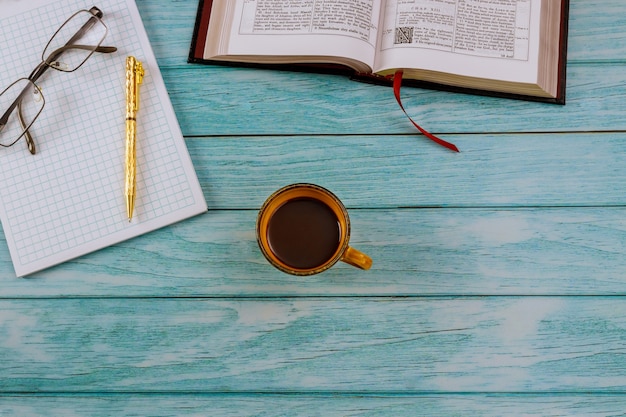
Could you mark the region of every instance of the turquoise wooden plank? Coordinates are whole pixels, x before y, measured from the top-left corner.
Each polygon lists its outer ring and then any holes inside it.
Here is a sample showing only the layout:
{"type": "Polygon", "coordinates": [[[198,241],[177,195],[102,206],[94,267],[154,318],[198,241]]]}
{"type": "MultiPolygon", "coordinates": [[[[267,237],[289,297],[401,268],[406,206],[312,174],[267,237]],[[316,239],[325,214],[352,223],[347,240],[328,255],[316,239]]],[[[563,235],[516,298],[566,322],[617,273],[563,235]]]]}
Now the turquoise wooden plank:
{"type": "Polygon", "coordinates": [[[626,408],[626,398],[622,395],[442,395],[346,395],[334,394],[308,395],[219,394],[213,395],[192,394],[172,395],[160,394],[140,395],[134,393],[118,395],[97,394],[93,395],[27,395],[0,396],[0,415],[27,417],[37,417],[87,415],[94,417],[107,417],[114,415],[118,417],[135,416],[168,417],[172,416],[253,417],[269,415],[277,417],[308,416],[342,417],[356,415],[365,417],[412,416],[419,415],[437,417],[463,416],[470,415],[478,417],[500,417],[504,415],[521,415],[529,417],[581,417],[620,416],[626,408]]]}
{"type": "MultiPolygon", "coordinates": [[[[353,81],[344,76],[196,65],[177,68],[163,68],[163,75],[184,134],[188,136],[223,135],[332,134],[407,134],[416,131],[397,105],[391,87],[377,86],[353,81]]],[[[566,106],[410,88],[402,89],[403,100],[408,113],[426,129],[438,134],[474,132],[522,132],[601,131],[626,130],[625,112],[626,76],[622,63],[590,63],[570,66],[568,70],[568,97],[566,106]]]]}
{"type": "Polygon", "coordinates": [[[310,393],[323,392],[366,393],[517,393],[624,394],[626,387],[626,362],[624,297],[467,297],[461,298],[404,298],[154,299],[96,299],[0,300],[1,391],[6,394],[21,392],[94,393],[105,392],[205,392],[310,393]]]}
{"type": "Polygon", "coordinates": [[[574,134],[448,135],[444,136],[461,148],[461,154],[453,153],[432,143],[420,135],[394,136],[340,136],[252,137],[193,139],[187,142],[210,208],[215,209],[258,209],[269,194],[281,186],[295,182],[313,182],[325,186],[338,194],[349,208],[440,207],[622,206],[626,202],[622,184],[626,183],[622,150],[626,133],[616,132],[603,134],[586,133],[574,134]]]}
{"type": "Polygon", "coordinates": [[[199,0],[137,0],[136,2],[154,52],[160,66],[178,66],[186,64],[189,53],[199,0]]]}
{"type": "MultiPolygon", "coordinates": [[[[624,3],[620,0],[603,0],[600,7],[597,1],[571,0],[570,15],[570,32],[568,50],[569,62],[603,60],[617,62],[623,61],[624,50],[626,50],[626,17],[624,3]]],[[[138,0],[137,4],[160,65],[177,66],[185,63],[187,59],[198,2],[198,0],[138,0]]]]}
{"type": "Polygon", "coordinates": [[[0,293],[2,297],[30,298],[35,297],[215,297],[341,296],[476,295],[626,295],[626,208],[582,209],[503,210],[461,209],[355,210],[351,212],[353,233],[352,244],[370,255],[374,261],[372,269],[366,272],[341,264],[322,274],[303,279],[279,272],[267,263],[259,251],[254,234],[256,211],[216,211],[80,258],[24,279],[15,279],[4,240],[0,241],[0,293]]]}
{"type": "Polygon", "coordinates": [[[581,0],[570,0],[570,25],[568,49],[568,60],[573,61],[590,61],[601,60],[617,62],[624,60],[624,50],[626,50],[626,11],[624,2],[620,0],[610,0],[601,2],[581,0]]]}

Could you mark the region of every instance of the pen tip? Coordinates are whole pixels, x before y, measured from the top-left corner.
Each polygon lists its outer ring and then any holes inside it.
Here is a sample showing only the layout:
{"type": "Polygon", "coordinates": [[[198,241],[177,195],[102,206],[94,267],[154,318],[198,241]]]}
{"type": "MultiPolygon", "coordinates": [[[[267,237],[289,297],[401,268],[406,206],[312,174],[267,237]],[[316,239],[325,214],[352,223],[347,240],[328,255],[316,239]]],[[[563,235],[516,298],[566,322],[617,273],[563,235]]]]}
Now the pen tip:
{"type": "Polygon", "coordinates": [[[129,223],[131,222],[133,216],[134,206],[134,197],[130,194],[126,196],[126,200],[127,216],[129,223]]]}

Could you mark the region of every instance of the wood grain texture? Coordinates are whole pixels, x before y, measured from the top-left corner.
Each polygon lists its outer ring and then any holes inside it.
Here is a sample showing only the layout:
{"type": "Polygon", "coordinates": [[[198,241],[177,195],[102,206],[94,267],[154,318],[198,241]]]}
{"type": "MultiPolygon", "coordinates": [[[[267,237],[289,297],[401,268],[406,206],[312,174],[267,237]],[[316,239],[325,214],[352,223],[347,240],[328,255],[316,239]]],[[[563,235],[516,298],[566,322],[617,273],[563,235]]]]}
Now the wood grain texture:
{"type": "MultiPolygon", "coordinates": [[[[341,263],[325,273],[304,279],[279,272],[262,257],[255,240],[256,211],[213,211],[190,220],[74,260],[24,279],[15,279],[6,248],[0,251],[0,285],[3,297],[61,297],[70,296],[197,297],[336,296],[505,295],[626,295],[626,208],[577,208],[573,209],[453,209],[351,210],[352,232],[351,245],[369,254],[375,260],[372,270],[365,272],[341,263]]],[[[2,239],[0,247],[7,248],[2,239]]]]}
{"type": "Polygon", "coordinates": [[[452,135],[445,137],[461,147],[461,154],[450,153],[419,135],[397,136],[342,136],[262,137],[191,139],[187,143],[211,209],[258,209],[266,197],[277,188],[293,182],[314,182],[327,187],[337,194],[349,208],[444,207],[530,207],[623,206],[626,202],[623,185],[626,181],[622,150],[626,133],[577,133],[571,134],[452,135]]]}
{"type": "MultiPolygon", "coordinates": [[[[391,88],[355,82],[343,76],[196,65],[180,68],[164,68],[163,75],[184,134],[188,136],[223,135],[360,134],[408,134],[416,131],[397,104],[391,88]]],[[[621,63],[582,63],[568,67],[567,106],[407,88],[402,90],[403,102],[410,115],[426,129],[438,134],[494,132],[542,132],[603,131],[626,130],[626,122],[623,116],[625,104],[623,98],[626,92],[626,74],[621,63]]]]}
{"type": "Polygon", "coordinates": [[[122,395],[108,394],[80,395],[22,395],[0,396],[0,416],[40,417],[61,416],[131,417],[143,416],[158,417],[196,417],[205,415],[235,417],[262,417],[266,416],[285,417],[297,416],[326,417],[360,416],[364,417],[419,416],[445,417],[456,416],[496,417],[516,415],[531,417],[576,417],[625,416],[626,402],[622,396],[609,394],[601,395],[510,395],[486,394],[440,395],[427,394],[418,396],[378,394],[374,395],[342,395],[337,393],[312,395],[306,394],[288,395],[238,394],[153,394],[143,395],[135,393],[122,395]]]}
{"type": "Polygon", "coordinates": [[[238,392],[359,392],[482,393],[493,392],[624,393],[626,389],[626,345],[626,318],[623,297],[446,297],[442,298],[238,299],[107,299],[0,300],[1,380],[1,392],[160,392],[215,391],[238,392]]]}

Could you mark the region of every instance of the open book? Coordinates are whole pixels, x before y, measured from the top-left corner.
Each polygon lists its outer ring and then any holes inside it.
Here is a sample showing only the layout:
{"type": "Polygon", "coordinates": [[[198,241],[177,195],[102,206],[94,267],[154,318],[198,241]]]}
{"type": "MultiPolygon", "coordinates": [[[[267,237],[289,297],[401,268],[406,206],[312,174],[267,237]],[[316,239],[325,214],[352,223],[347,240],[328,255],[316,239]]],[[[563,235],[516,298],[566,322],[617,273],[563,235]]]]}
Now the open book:
{"type": "Polygon", "coordinates": [[[565,69],[569,0],[247,0],[201,0],[189,58],[189,62],[259,65],[293,68],[347,68],[358,78],[384,83],[399,70],[403,70],[403,77],[409,84],[564,104],[565,98],[565,69]]]}

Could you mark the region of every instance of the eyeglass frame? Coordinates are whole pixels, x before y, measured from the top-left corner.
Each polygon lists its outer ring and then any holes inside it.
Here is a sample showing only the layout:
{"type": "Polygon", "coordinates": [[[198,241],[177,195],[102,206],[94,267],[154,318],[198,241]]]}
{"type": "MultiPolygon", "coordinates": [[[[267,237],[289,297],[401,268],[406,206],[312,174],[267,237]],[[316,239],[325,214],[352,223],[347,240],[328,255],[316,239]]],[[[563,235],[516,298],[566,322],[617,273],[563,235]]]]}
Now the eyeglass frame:
{"type": "Polygon", "coordinates": [[[98,7],[94,6],[88,10],[82,9],[76,12],[66,19],[51,37],[43,50],[41,62],[33,69],[27,78],[20,78],[9,85],[2,93],[3,94],[10,88],[21,80],[26,80],[31,83],[36,89],[43,101],[42,107],[27,127],[25,124],[21,109],[22,100],[29,94],[29,84],[24,89],[16,98],[0,118],[0,135],[9,118],[17,106],[17,116],[24,131],[16,140],[7,145],[0,143],[2,147],[11,147],[23,137],[25,138],[29,152],[34,155],[36,152],[36,147],[29,130],[43,109],[45,104],[45,100],[41,90],[36,81],[50,68],[63,72],[73,72],[80,68],[95,52],[104,53],[111,53],[117,51],[117,48],[113,46],[101,46],[108,32],[108,28],[101,19],[104,13],[98,7]],[[65,45],[49,53],[47,59],[44,55],[51,43],[64,26],[76,16],[82,12],[86,12],[92,15],[65,44],[65,45]],[[55,65],[56,61],[65,51],[70,49],[82,49],[91,51],[83,60],[79,65],[72,69],[67,70],[55,65]],[[94,26],[98,21],[105,29],[104,35],[97,45],[76,45],[72,43],[81,38],[86,32],[94,26]]]}

